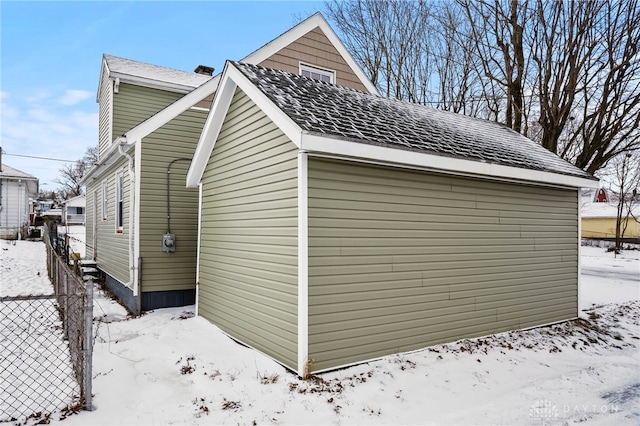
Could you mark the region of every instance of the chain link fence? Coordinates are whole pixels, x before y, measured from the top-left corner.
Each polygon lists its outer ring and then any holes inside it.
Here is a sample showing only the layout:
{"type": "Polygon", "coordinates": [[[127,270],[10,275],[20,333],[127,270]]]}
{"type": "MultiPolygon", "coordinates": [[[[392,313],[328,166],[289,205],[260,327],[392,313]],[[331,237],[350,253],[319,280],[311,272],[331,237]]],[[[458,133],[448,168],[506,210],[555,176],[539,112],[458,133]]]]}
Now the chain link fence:
{"type": "Polygon", "coordinates": [[[84,283],[82,277],[73,271],[55,249],[51,242],[50,234],[47,230],[43,235],[46,246],[48,274],[54,288],[54,295],[7,297],[0,298],[0,376],[2,384],[0,391],[0,422],[12,421],[38,413],[81,408],[91,410],[92,405],[91,382],[92,377],[93,281],[84,283]]]}

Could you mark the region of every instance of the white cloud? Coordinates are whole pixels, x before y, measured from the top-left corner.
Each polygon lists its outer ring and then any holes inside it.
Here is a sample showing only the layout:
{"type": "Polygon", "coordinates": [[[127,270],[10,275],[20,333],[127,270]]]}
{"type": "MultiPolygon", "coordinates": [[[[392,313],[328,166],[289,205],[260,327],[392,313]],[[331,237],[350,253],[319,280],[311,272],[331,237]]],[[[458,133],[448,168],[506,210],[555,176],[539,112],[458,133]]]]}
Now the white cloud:
{"type": "MultiPolygon", "coordinates": [[[[58,178],[60,169],[67,163],[40,159],[20,157],[15,155],[61,159],[75,161],[83,156],[87,148],[97,144],[97,133],[98,121],[97,104],[80,105],[80,104],[60,106],[58,102],[47,102],[49,100],[66,98],[69,92],[88,92],[68,90],[58,98],[55,93],[48,97],[45,91],[35,89],[29,93],[21,94],[2,92],[2,99],[0,138],[3,150],[7,155],[3,156],[3,162],[22,171],[38,177],[42,188],[48,190],[56,189],[59,185],[53,181],[58,178]]],[[[79,93],[68,97],[69,101],[84,97],[79,93]]]]}
{"type": "Polygon", "coordinates": [[[59,104],[70,106],[75,105],[91,97],[93,93],[88,91],[82,90],[77,90],[67,89],[64,94],[59,100],[59,104]]]}

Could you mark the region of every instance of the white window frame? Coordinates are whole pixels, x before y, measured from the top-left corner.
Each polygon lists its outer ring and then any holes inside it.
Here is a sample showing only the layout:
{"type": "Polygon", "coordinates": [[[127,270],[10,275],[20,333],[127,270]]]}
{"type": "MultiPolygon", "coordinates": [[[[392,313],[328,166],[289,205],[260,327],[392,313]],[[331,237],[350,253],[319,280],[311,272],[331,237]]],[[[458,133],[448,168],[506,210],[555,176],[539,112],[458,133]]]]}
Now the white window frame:
{"type": "Polygon", "coordinates": [[[107,182],[106,180],[102,182],[102,203],[101,207],[102,213],[102,220],[107,222],[108,218],[108,193],[107,182]]]}
{"type": "Polygon", "coordinates": [[[316,75],[321,76],[329,77],[330,81],[328,82],[334,84],[336,83],[336,71],[300,62],[299,65],[299,74],[304,76],[303,72],[311,74],[305,77],[313,78],[317,80],[324,81],[320,78],[314,77],[312,73],[318,74],[316,75]]]}
{"type": "Polygon", "coordinates": [[[124,226],[124,175],[122,171],[118,171],[115,175],[115,216],[115,230],[116,234],[123,234],[124,226]]]}

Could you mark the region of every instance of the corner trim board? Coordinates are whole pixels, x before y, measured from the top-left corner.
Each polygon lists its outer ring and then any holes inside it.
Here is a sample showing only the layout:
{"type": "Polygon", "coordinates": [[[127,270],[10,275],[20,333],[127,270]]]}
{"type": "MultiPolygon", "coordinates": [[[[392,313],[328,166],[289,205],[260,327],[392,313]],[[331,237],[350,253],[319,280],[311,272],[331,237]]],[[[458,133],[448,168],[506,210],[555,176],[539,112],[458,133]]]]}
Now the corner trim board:
{"type": "Polygon", "coordinates": [[[308,362],[311,361],[308,357],[308,244],[308,154],[299,150],[297,159],[298,163],[298,224],[298,320],[298,361],[297,359],[298,374],[303,377],[306,372],[308,362]]]}

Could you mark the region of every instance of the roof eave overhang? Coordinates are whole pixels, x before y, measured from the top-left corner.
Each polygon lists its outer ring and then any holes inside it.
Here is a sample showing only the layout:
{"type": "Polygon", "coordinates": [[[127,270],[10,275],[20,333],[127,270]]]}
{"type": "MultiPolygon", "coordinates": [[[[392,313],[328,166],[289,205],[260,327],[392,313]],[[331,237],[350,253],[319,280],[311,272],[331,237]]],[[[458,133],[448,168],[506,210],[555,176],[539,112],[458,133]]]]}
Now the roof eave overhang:
{"type": "Polygon", "coordinates": [[[200,86],[166,107],[162,110],[136,126],[125,133],[128,141],[133,142],[140,140],[167,123],[179,115],[207,97],[216,92],[221,77],[217,76],[211,78],[200,86]]]}
{"type": "Polygon", "coordinates": [[[112,71],[109,73],[109,77],[112,81],[119,77],[121,83],[127,83],[150,88],[157,89],[179,93],[188,93],[195,89],[197,86],[185,85],[147,78],[119,72],[112,71]]]}
{"type": "Polygon", "coordinates": [[[339,158],[366,163],[408,168],[467,177],[476,177],[515,183],[566,188],[599,188],[599,180],[569,175],[502,165],[493,163],[483,162],[405,150],[350,141],[338,138],[305,133],[301,136],[299,148],[311,155],[339,158]]]}
{"type": "Polygon", "coordinates": [[[131,143],[127,143],[127,137],[119,137],[114,140],[111,147],[99,162],[94,165],[89,171],[80,181],[80,186],[87,186],[89,182],[97,179],[105,173],[116,161],[122,157],[119,147],[122,146],[124,152],[128,153],[134,148],[135,144],[131,143]]]}
{"type": "Polygon", "coordinates": [[[240,88],[283,132],[299,148],[301,132],[301,128],[279,108],[231,63],[227,62],[223,71],[221,80],[210,111],[205,123],[187,175],[186,187],[197,187],[200,182],[225,118],[236,88],[240,88]]]}

